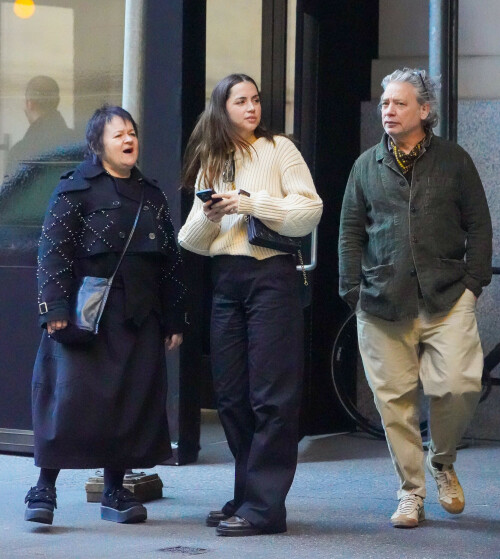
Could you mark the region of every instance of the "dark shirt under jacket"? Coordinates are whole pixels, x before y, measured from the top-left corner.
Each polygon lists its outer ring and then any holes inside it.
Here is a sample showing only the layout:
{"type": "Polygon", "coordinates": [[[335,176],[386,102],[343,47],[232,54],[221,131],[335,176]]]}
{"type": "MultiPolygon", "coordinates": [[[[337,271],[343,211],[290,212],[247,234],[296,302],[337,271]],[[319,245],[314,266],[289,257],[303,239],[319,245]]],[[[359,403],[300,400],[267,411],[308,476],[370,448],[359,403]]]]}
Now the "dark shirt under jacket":
{"type": "Polygon", "coordinates": [[[145,189],[144,204],[135,232],[116,278],[116,288],[123,288],[125,293],[125,317],[139,326],[152,309],[160,314],[166,334],[183,332],[184,316],[183,302],[185,290],[183,282],[181,261],[165,195],[156,184],[134,169],[130,180],[117,180],[106,173],[102,167],[86,160],[73,172],[65,174],[53,194],[46,214],[39,246],[38,265],[39,303],[46,303],[47,311],[40,315],[40,324],[44,327],[49,320],[68,320],[68,300],[78,278],[84,276],[109,277],[113,271],[133,223],[140,199],[141,186],[145,189]]]}
{"type": "Polygon", "coordinates": [[[76,137],[74,131],[67,127],[66,123],[59,111],[55,110],[45,114],[40,117],[30,125],[23,138],[12,147],[8,154],[7,170],[6,175],[12,175],[18,164],[24,162],[37,158],[43,154],[49,154],[54,148],[72,143],[80,139],[76,137]]]}

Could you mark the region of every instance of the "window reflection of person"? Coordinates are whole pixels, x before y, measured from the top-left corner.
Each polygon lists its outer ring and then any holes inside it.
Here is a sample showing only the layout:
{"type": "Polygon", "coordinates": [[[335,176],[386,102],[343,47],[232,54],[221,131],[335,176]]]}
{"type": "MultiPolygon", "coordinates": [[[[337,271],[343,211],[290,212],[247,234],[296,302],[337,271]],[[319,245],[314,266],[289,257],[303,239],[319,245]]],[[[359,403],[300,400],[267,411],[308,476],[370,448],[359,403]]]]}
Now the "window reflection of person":
{"type": "Polygon", "coordinates": [[[57,109],[60,100],[59,87],[56,81],[52,77],[40,75],[33,78],[27,84],[25,96],[25,106],[24,111],[29,123],[29,127],[22,139],[12,147],[8,154],[7,169],[7,175],[12,174],[19,162],[28,161],[39,155],[52,149],[57,146],[72,142],[72,131],[66,124],[61,114],[57,109]]]}

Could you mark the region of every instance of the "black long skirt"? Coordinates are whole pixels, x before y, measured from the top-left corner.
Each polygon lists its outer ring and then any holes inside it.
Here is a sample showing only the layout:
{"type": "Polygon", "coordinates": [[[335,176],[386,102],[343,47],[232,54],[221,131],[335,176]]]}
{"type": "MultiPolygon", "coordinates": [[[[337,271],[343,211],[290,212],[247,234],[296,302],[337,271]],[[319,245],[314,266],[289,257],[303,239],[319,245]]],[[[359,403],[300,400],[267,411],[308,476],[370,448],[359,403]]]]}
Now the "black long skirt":
{"type": "Polygon", "coordinates": [[[32,386],[32,407],[35,449],[35,465],[46,468],[90,468],[105,467],[114,469],[149,468],[171,457],[171,451],[166,412],[167,379],[164,346],[160,322],[155,313],[150,313],[139,329],[124,322],[124,293],[122,289],[112,289],[101,324],[98,336],[89,344],[82,346],[65,345],[55,341],[44,332],[35,363],[32,386]]]}

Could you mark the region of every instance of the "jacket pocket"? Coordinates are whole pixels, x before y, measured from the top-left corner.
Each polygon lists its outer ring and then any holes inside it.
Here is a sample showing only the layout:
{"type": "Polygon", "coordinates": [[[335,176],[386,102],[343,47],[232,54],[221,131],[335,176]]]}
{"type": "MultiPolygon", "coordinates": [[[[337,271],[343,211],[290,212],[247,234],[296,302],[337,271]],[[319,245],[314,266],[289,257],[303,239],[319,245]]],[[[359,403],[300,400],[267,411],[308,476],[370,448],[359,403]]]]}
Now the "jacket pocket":
{"type": "Polygon", "coordinates": [[[452,207],[449,205],[458,204],[460,199],[460,190],[459,181],[455,178],[435,176],[430,176],[427,180],[427,185],[426,189],[424,206],[426,210],[426,213],[440,213],[443,206],[452,207]]]}
{"type": "Polygon", "coordinates": [[[462,280],[465,274],[465,261],[461,259],[437,258],[436,261],[436,271],[434,279],[434,290],[438,293],[443,293],[451,286],[462,280]]]}
{"type": "Polygon", "coordinates": [[[101,200],[86,200],[83,208],[82,209],[82,216],[88,216],[97,212],[101,213],[113,210],[119,209],[122,205],[119,199],[105,201],[101,200]]]}
{"type": "Polygon", "coordinates": [[[386,265],[381,265],[370,268],[362,267],[362,285],[361,290],[364,296],[379,297],[384,296],[390,288],[390,284],[392,280],[394,272],[394,268],[393,264],[388,264],[386,265]]]}

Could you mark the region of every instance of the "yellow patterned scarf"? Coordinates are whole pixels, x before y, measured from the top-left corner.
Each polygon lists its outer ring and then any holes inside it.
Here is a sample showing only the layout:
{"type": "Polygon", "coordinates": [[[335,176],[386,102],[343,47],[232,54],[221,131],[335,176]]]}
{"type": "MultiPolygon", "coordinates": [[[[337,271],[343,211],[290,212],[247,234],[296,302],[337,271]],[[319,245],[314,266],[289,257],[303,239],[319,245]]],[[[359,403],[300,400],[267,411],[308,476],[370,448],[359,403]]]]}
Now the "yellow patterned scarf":
{"type": "Polygon", "coordinates": [[[426,138],[424,138],[407,154],[405,153],[396,146],[392,139],[390,139],[390,145],[392,149],[394,156],[399,167],[400,167],[404,174],[408,173],[412,168],[416,159],[419,155],[421,151],[422,146],[426,138]]]}

